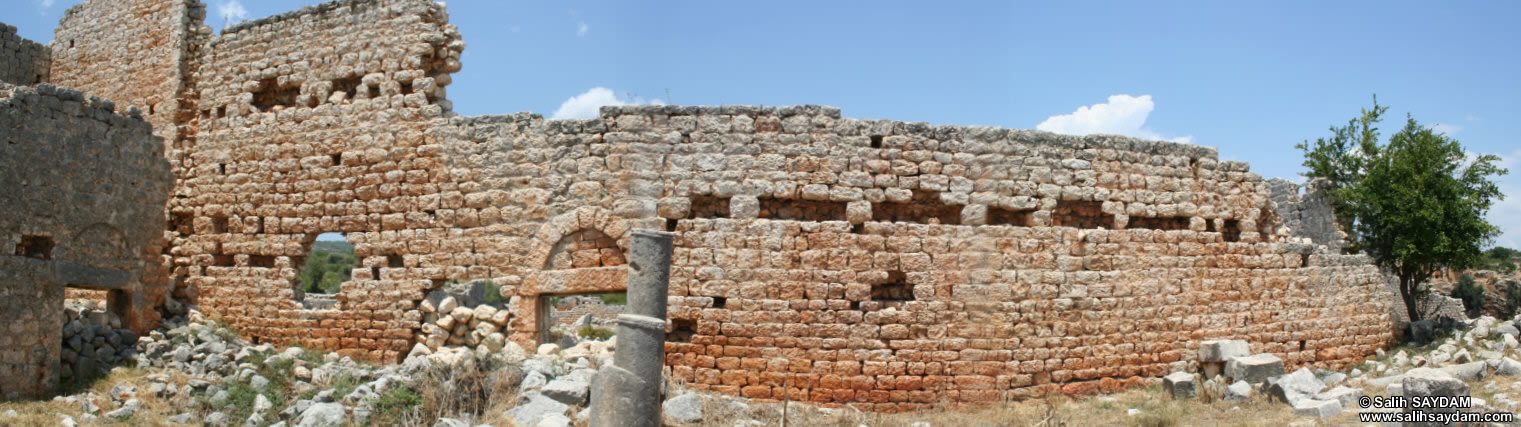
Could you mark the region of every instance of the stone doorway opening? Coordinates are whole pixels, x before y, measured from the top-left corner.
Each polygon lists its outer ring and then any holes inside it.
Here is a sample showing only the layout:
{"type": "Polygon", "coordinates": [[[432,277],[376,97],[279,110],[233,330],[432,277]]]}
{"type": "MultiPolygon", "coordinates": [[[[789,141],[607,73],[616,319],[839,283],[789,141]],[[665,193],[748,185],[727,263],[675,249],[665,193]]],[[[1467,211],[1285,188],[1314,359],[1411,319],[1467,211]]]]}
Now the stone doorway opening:
{"type": "Polygon", "coordinates": [[[617,316],[625,311],[627,306],[627,292],[614,292],[553,295],[540,295],[538,321],[541,326],[539,342],[556,344],[563,348],[569,348],[584,340],[607,340],[615,335],[617,316]]]}

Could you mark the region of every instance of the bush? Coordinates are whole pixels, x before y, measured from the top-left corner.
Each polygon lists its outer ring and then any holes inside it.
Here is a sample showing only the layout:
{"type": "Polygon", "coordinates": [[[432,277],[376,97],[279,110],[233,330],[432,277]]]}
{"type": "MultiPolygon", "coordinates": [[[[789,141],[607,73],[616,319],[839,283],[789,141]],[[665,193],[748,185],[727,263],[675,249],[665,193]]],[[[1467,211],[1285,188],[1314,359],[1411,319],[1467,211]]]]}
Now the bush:
{"type": "Polygon", "coordinates": [[[1468,316],[1473,317],[1478,316],[1483,307],[1484,301],[1484,293],[1483,288],[1476,283],[1474,278],[1470,275],[1464,274],[1460,278],[1451,291],[1451,296],[1460,299],[1463,303],[1468,316]]]}
{"type": "Polygon", "coordinates": [[[600,340],[605,340],[613,336],[614,332],[608,329],[595,327],[591,325],[586,325],[577,330],[577,335],[586,338],[592,338],[600,340]]]}

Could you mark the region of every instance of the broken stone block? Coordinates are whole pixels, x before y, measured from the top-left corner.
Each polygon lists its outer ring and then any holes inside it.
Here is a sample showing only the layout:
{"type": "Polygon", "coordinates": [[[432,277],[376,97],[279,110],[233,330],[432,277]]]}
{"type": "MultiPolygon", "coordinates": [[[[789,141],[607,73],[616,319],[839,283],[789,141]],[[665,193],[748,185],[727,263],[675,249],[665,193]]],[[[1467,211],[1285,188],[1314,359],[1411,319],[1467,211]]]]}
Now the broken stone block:
{"type": "Polygon", "coordinates": [[[1342,410],[1342,406],[1339,401],[1334,400],[1301,399],[1293,405],[1293,413],[1298,416],[1307,416],[1323,418],[1329,418],[1338,415],[1342,410]]]}
{"type": "Polygon", "coordinates": [[[1169,393],[1173,399],[1192,399],[1196,394],[1196,386],[1194,380],[1194,376],[1185,372],[1175,372],[1163,377],[1163,386],[1169,393]]]}
{"type": "Polygon", "coordinates": [[[1236,357],[1226,362],[1225,375],[1234,380],[1240,380],[1255,384],[1263,382],[1270,377],[1283,375],[1283,360],[1270,353],[1261,353],[1256,355],[1236,357]]]}
{"type": "Polygon", "coordinates": [[[1451,413],[1460,409],[1449,407],[1418,407],[1414,404],[1417,398],[1422,398],[1440,396],[1454,397],[1459,396],[1469,396],[1469,386],[1445,370],[1429,368],[1416,368],[1405,373],[1402,383],[1402,395],[1410,399],[1411,404],[1406,406],[1405,412],[1420,411],[1431,413],[1451,413]]]}
{"type": "Polygon", "coordinates": [[[1249,400],[1252,393],[1252,388],[1250,384],[1244,381],[1238,381],[1227,387],[1223,400],[1237,402],[1249,400]]]}
{"type": "Polygon", "coordinates": [[[1300,400],[1307,399],[1318,394],[1324,388],[1324,384],[1318,379],[1306,368],[1302,368],[1292,373],[1269,379],[1266,391],[1275,400],[1287,403],[1294,404],[1300,400]]]}
{"type": "Polygon", "coordinates": [[[1488,376],[1489,372],[1488,365],[1484,362],[1472,362],[1459,365],[1449,366],[1440,368],[1459,380],[1466,381],[1475,381],[1480,380],[1488,376]]]}
{"type": "Polygon", "coordinates": [[[1358,406],[1358,399],[1364,396],[1363,390],[1344,386],[1337,386],[1329,390],[1325,391],[1315,395],[1316,400],[1337,400],[1343,408],[1353,408],[1358,406]]]}
{"type": "Polygon", "coordinates": [[[1212,340],[1201,343],[1200,352],[1200,362],[1226,362],[1235,357],[1242,357],[1250,355],[1249,344],[1243,340],[1212,340]]]}

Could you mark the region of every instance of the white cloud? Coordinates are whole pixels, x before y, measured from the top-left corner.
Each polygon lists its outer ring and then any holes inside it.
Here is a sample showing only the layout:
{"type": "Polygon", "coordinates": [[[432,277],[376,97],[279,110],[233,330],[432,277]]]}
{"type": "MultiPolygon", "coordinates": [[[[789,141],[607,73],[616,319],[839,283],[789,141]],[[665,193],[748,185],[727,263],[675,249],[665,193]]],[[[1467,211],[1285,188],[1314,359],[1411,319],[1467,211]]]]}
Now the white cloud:
{"type": "Polygon", "coordinates": [[[633,97],[629,100],[619,99],[612,90],[604,87],[595,87],[583,93],[572,97],[564,102],[552,115],[551,119],[591,119],[599,116],[599,108],[603,106],[639,105],[645,104],[654,105],[665,105],[664,101],[658,99],[646,100],[640,97],[633,97]]]}
{"type": "Polygon", "coordinates": [[[41,8],[44,9],[50,8],[55,2],[57,0],[40,0],[39,3],[41,8]]]}
{"type": "Polygon", "coordinates": [[[223,21],[224,28],[228,24],[237,23],[245,20],[248,13],[246,9],[239,0],[229,0],[217,3],[216,8],[215,16],[220,17],[223,21]]]}
{"type": "Polygon", "coordinates": [[[584,21],[578,22],[577,32],[577,36],[585,36],[589,31],[589,27],[584,21]]]}
{"type": "Polygon", "coordinates": [[[1459,125],[1444,123],[1436,123],[1431,126],[1433,131],[1444,134],[1448,136],[1452,136],[1455,135],[1463,129],[1463,126],[1459,125]]]}
{"type": "Polygon", "coordinates": [[[1074,113],[1052,116],[1037,125],[1037,129],[1050,132],[1075,135],[1104,134],[1122,135],[1145,139],[1162,140],[1184,143],[1192,143],[1192,136],[1166,138],[1144,127],[1146,119],[1155,106],[1150,95],[1135,97],[1125,94],[1118,94],[1108,97],[1109,102],[1079,107],[1074,113]]]}

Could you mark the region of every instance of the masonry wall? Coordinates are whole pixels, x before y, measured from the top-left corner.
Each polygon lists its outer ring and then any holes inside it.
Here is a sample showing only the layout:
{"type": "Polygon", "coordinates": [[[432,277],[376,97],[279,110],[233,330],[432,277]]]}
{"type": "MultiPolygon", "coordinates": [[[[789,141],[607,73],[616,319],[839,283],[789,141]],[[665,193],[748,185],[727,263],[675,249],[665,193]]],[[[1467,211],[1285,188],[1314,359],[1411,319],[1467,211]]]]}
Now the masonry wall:
{"type": "Polygon", "coordinates": [[[529,347],[546,335],[545,296],[622,291],[626,286],[625,252],[630,229],[649,228],[676,232],[667,359],[673,377],[719,392],[900,411],[943,400],[987,401],[1051,390],[1076,393],[1115,389],[1192,364],[1199,340],[1237,338],[1284,357],[1291,367],[1353,364],[1388,342],[1389,296],[1367,258],[1342,256],[1294,239],[1297,233],[1275,208],[1270,186],[1240,162],[1220,162],[1213,148],[1105,136],[1071,137],[1032,131],[851,119],[830,107],[608,107],[594,120],[547,120],[531,114],[454,118],[445,91],[465,45],[440,4],[423,0],[344,0],[234,26],[215,38],[197,24],[204,10],[197,2],[92,0],[66,17],[54,42],[54,77],[100,76],[97,90],[130,98],[173,100],[177,130],[168,156],[178,179],[168,205],[163,261],[178,292],[255,341],[314,346],[372,360],[397,361],[415,344],[442,345],[420,303],[449,280],[491,279],[508,299],[507,339],[529,347]],[[343,232],[360,260],[330,309],[302,308],[295,278],[318,233],[343,232]],[[145,33],[155,58],[182,55],[177,67],[145,58],[139,78],[93,59],[122,49],[114,32],[87,46],[69,36],[122,20],[127,10],[152,16],[122,32],[145,33]]]}
{"type": "MultiPolygon", "coordinates": [[[[172,147],[179,138],[180,127],[189,124],[179,113],[194,110],[186,94],[187,69],[196,47],[212,29],[201,25],[207,8],[195,0],[88,0],[68,9],[56,28],[54,38],[49,46],[53,60],[48,82],[115,101],[119,112],[125,113],[129,107],[137,107],[166,145],[172,147]]],[[[171,149],[169,153],[171,161],[176,160],[171,149]]]]}
{"type": "Polygon", "coordinates": [[[0,167],[0,272],[0,312],[6,313],[5,333],[0,333],[0,377],[0,396],[40,397],[58,383],[65,286],[112,290],[109,304],[131,328],[153,327],[158,320],[150,302],[165,291],[148,280],[158,274],[158,255],[162,253],[162,207],[172,184],[162,145],[145,120],[115,114],[112,102],[85,98],[80,92],[41,85],[34,88],[0,84],[0,167]]]}
{"type": "Polygon", "coordinates": [[[194,67],[198,106],[194,145],[188,148],[182,194],[169,204],[173,272],[193,293],[203,312],[228,322],[256,340],[336,349],[368,359],[396,361],[410,348],[421,319],[415,305],[443,274],[398,274],[401,269],[434,265],[418,261],[419,246],[451,238],[449,228],[421,224],[424,211],[450,207],[439,200],[457,192],[462,178],[441,167],[439,147],[424,134],[429,122],[448,112],[443,90],[463,48],[441,5],[430,1],[341,1],[230,27],[211,41],[194,67]],[[362,262],[337,298],[336,309],[305,310],[295,296],[297,272],[317,235],[326,232],[345,232],[362,262]]]}
{"type": "Polygon", "coordinates": [[[0,82],[18,85],[31,85],[47,81],[50,64],[50,52],[45,46],[18,36],[16,27],[0,23],[0,82]]]}

